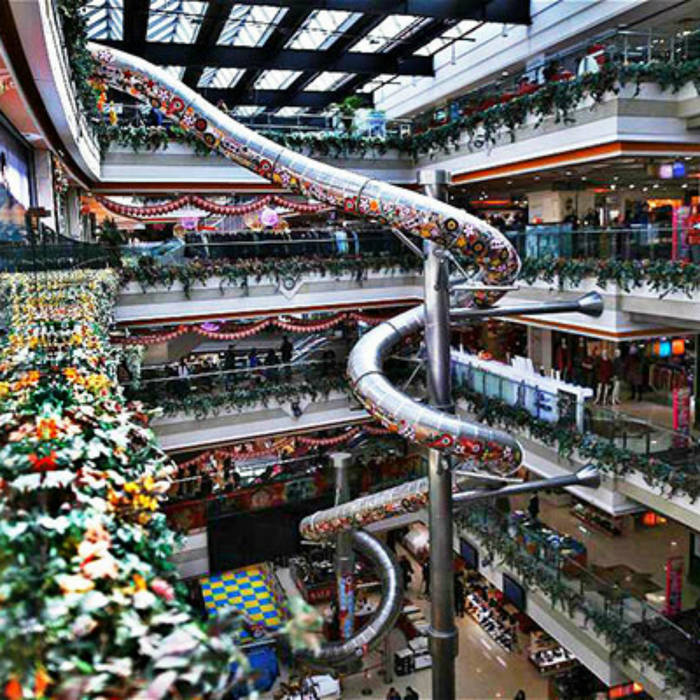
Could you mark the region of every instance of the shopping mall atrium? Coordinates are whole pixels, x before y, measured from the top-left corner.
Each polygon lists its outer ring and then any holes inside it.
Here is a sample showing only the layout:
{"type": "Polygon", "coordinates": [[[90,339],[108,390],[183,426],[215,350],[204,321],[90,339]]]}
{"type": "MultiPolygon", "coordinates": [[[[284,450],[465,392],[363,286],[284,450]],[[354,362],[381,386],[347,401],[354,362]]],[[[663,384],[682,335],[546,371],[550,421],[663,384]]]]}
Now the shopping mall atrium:
{"type": "Polygon", "coordinates": [[[0,0],[0,698],[11,699],[211,698],[437,700],[699,700],[700,688],[700,0],[0,0]]]}

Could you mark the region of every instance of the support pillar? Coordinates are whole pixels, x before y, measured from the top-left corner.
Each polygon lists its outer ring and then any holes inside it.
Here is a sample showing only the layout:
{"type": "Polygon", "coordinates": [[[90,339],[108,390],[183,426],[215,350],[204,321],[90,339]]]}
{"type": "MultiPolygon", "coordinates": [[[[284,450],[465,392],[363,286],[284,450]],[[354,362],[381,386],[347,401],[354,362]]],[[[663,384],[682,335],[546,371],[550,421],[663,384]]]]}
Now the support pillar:
{"type": "MultiPolygon", "coordinates": [[[[432,662],[432,697],[444,700],[455,700],[455,659],[458,648],[458,638],[454,620],[453,533],[452,504],[452,476],[437,450],[429,450],[429,501],[431,621],[429,633],[432,662]]],[[[453,410],[450,382],[448,263],[439,256],[440,249],[432,243],[426,243],[427,258],[424,266],[427,366],[429,398],[432,405],[449,412],[453,410]]]]}
{"type": "MultiPolygon", "coordinates": [[[[354,557],[350,532],[344,532],[337,535],[336,544],[336,574],[338,609],[341,639],[346,640],[353,636],[354,628],[355,601],[354,590],[354,557]]],[[[352,459],[352,454],[344,452],[335,452],[330,455],[335,472],[335,505],[340,505],[350,500],[349,479],[349,471],[352,459]]]]}

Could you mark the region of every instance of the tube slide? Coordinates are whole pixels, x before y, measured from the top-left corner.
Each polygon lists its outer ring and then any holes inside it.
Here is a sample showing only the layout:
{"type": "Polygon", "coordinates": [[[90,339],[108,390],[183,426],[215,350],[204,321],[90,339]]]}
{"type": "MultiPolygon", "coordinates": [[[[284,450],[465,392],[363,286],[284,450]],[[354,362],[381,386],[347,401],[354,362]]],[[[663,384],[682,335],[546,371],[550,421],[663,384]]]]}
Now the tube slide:
{"type": "MultiPolygon", "coordinates": [[[[324,164],[284,148],[228,117],[184,84],[146,60],[92,43],[90,48],[99,66],[92,85],[97,89],[117,89],[155,108],[183,129],[195,135],[219,154],[284,188],[345,211],[371,219],[463,254],[478,271],[478,278],[484,286],[508,287],[516,278],[521,264],[515,250],[498,230],[463,211],[435,199],[324,164]]],[[[348,369],[356,394],[371,413],[384,424],[412,441],[455,455],[474,465],[516,465],[522,453],[516,441],[505,433],[467,422],[415,401],[394,388],[382,374],[382,362],[401,339],[424,327],[423,305],[379,325],[360,340],[350,355],[348,369]]],[[[333,664],[347,663],[378,642],[392,628],[401,606],[399,576],[390,553],[375,539],[365,532],[353,531],[353,546],[373,560],[382,577],[383,597],[374,618],[349,641],[324,646],[317,660],[333,664]]],[[[301,523],[304,535],[317,539],[379,519],[391,512],[425,506],[428,484],[419,487],[413,482],[372,497],[340,506],[342,513],[330,527],[328,518],[313,516],[301,523]]],[[[503,291],[475,292],[472,300],[478,305],[490,305],[503,291]]]]}

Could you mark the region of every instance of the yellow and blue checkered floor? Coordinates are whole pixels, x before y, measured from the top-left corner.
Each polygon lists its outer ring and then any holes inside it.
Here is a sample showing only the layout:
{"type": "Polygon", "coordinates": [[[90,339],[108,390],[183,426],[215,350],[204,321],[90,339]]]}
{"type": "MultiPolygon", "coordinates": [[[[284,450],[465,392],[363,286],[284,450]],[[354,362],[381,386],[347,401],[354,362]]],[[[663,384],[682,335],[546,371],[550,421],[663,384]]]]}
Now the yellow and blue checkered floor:
{"type": "Polygon", "coordinates": [[[220,610],[233,607],[243,612],[253,622],[258,623],[269,629],[277,629],[284,623],[284,616],[278,607],[272,592],[267,584],[265,573],[259,565],[252,565],[243,568],[200,579],[203,597],[209,615],[214,615],[220,610]]]}

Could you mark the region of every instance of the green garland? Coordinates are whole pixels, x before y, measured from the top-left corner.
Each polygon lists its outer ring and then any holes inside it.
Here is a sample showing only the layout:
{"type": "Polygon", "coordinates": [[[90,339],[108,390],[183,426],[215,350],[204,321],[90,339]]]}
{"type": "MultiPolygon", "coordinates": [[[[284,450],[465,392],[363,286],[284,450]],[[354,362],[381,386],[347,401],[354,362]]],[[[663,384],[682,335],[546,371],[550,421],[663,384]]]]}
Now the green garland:
{"type": "Polygon", "coordinates": [[[102,697],[223,695],[228,689],[230,663],[246,664],[232,637],[239,623],[222,619],[213,624],[203,624],[185,602],[185,592],[170,560],[177,541],[158,508],[160,495],[167,492],[172,466],[156,444],[140,404],[127,405],[116,380],[119,353],[110,346],[107,330],[118,289],[113,272],[74,271],[27,275],[3,275],[0,284],[9,330],[0,353],[0,646],[0,684],[7,697],[102,697]]]}
{"type": "MultiPolygon", "coordinates": [[[[595,105],[602,103],[607,94],[615,93],[628,84],[634,84],[638,93],[642,83],[655,83],[662,89],[676,92],[686,83],[700,81],[700,58],[676,63],[656,61],[635,64],[605,63],[597,73],[590,73],[568,80],[547,82],[531,94],[519,95],[502,102],[500,95],[494,94],[492,98],[497,104],[460,117],[442,126],[430,128],[423,132],[406,136],[390,135],[385,138],[360,136],[351,133],[319,132],[284,133],[272,130],[262,131],[263,135],[291,150],[305,150],[314,155],[331,158],[350,157],[381,157],[391,149],[410,155],[414,160],[421,155],[458,150],[464,135],[468,135],[468,148],[478,148],[495,144],[500,134],[507,131],[513,140],[516,129],[523,127],[531,114],[537,118],[536,127],[546,118],[553,117],[558,124],[575,122],[574,113],[585,99],[591,98],[595,105]]],[[[103,129],[101,139],[104,149],[112,142],[130,146],[135,150],[157,150],[165,147],[170,140],[191,145],[200,156],[211,151],[194,136],[177,126],[159,127],[134,126],[117,124],[103,129]]]]}
{"type": "Polygon", "coordinates": [[[469,412],[474,413],[480,422],[499,426],[509,431],[524,432],[537,441],[556,448],[561,456],[569,458],[575,450],[585,459],[590,461],[603,473],[621,476],[634,472],[640,473],[651,488],[659,489],[666,497],[686,494],[693,503],[700,497],[700,474],[675,468],[669,464],[650,456],[641,455],[624,448],[617,447],[610,441],[591,433],[581,433],[567,421],[552,423],[534,417],[523,407],[510,405],[500,399],[486,398],[464,384],[458,384],[454,390],[455,398],[464,402],[469,412]]]}
{"type": "MultiPolygon", "coordinates": [[[[599,609],[577,591],[563,582],[557,570],[526,551],[521,544],[522,537],[514,537],[505,520],[492,509],[477,506],[460,516],[457,523],[476,537],[491,556],[497,554],[501,559],[500,565],[504,565],[516,573],[527,588],[538,588],[550,601],[553,608],[559,607],[571,618],[577,613],[583,614],[586,625],[590,624],[594,632],[605,640],[611,649],[612,657],[618,659],[625,665],[634,662],[650,667],[662,675],[670,688],[684,688],[687,677],[672,657],[664,655],[658,646],[646,638],[639,629],[623,624],[614,602],[599,609]]],[[[527,533],[527,528],[514,523],[521,536],[527,533]]]]}
{"type": "MultiPolygon", "coordinates": [[[[248,408],[261,404],[267,407],[272,401],[282,404],[308,399],[314,402],[322,398],[326,400],[331,391],[348,391],[347,380],[342,376],[319,376],[312,378],[307,378],[299,383],[283,383],[265,382],[255,387],[240,388],[235,386],[228,390],[186,394],[181,397],[160,397],[152,400],[148,393],[148,384],[139,391],[145,395],[144,400],[155,408],[160,407],[165,415],[170,416],[179,414],[192,415],[199,420],[225,412],[240,412],[248,408]]],[[[258,371],[264,372],[266,368],[262,365],[258,371]]],[[[196,374],[191,379],[196,380],[196,374]]]]}
{"type": "Polygon", "coordinates": [[[196,259],[180,265],[163,264],[148,256],[141,257],[135,264],[125,265],[120,271],[120,282],[123,287],[131,282],[137,282],[144,292],[150,288],[158,286],[170,288],[175,283],[181,283],[188,299],[194,284],[204,284],[212,278],[221,278],[220,287],[222,293],[225,286],[247,287],[249,279],[259,282],[263,279],[279,282],[286,279],[296,279],[303,275],[314,274],[336,278],[349,274],[359,281],[369,272],[388,271],[394,273],[419,272],[421,268],[421,260],[409,253],[400,255],[369,255],[326,258],[297,256],[288,258],[221,260],[196,259]]]}
{"type": "Polygon", "coordinates": [[[529,284],[541,280],[553,285],[557,285],[560,290],[578,287],[585,278],[594,278],[598,286],[605,289],[609,283],[614,283],[627,293],[646,284],[661,297],[678,292],[686,294],[689,298],[700,289],[700,265],[680,260],[623,260],[588,258],[581,259],[544,256],[523,258],[520,278],[529,284]]]}

